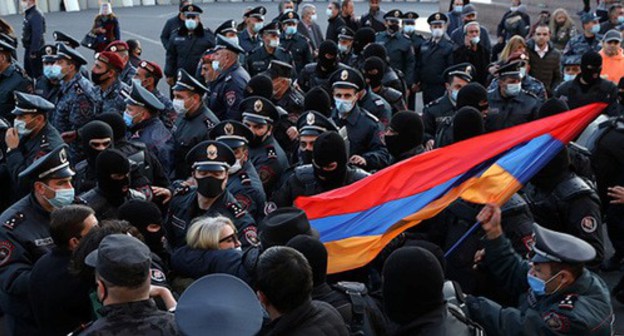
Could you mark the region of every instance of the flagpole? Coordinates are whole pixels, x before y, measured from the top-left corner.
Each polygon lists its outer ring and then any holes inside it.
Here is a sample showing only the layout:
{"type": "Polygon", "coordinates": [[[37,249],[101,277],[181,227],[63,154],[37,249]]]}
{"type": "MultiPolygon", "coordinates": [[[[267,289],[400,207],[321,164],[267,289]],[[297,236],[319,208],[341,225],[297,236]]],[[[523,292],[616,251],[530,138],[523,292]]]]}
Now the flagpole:
{"type": "Polygon", "coordinates": [[[470,235],[475,232],[478,227],[479,227],[481,223],[478,220],[470,229],[466,231],[462,237],[461,237],[448,249],[444,255],[445,258],[448,258],[464,241],[470,235]]]}

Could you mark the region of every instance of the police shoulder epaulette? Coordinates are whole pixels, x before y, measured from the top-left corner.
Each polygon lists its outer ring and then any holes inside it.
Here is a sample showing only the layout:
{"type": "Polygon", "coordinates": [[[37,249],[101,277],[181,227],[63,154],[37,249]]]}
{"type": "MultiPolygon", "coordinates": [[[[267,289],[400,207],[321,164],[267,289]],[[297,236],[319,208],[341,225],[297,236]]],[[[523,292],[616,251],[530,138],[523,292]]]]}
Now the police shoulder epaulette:
{"type": "Polygon", "coordinates": [[[230,76],[229,74],[225,79],[226,82],[231,80],[232,78],[231,74],[230,76]]]}
{"type": "Polygon", "coordinates": [[[573,309],[575,304],[578,299],[578,295],[576,294],[567,294],[560,302],[558,306],[561,309],[571,310],[573,309]]]}
{"type": "Polygon", "coordinates": [[[210,129],[214,128],[215,124],[210,118],[206,118],[205,121],[207,128],[210,129]]]}
{"type": "Polygon", "coordinates": [[[49,144],[46,134],[42,134],[40,142],[40,149],[48,148],[49,144]]]}
{"type": "Polygon", "coordinates": [[[539,99],[539,97],[534,92],[526,90],[522,90],[524,93],[528,95],[533,97],[534,98],[539,99]]]}
{"type": "Polygon", "coordinates": [[[190,191],[191,187],[183,185],[181,185],[174,189],[173,196],[184,195],[188,193],[190,191]]]}
{"type": "Polygon", "coordinates": [[[375,99],[375,104],[378,106],[384,106],[384,101],[381,99],[375,99]]]}
{"type": "Polygon", "coordinates": [[[21,223],[25,220],[26,217],[25,217],[24,213],[17,211],[13,216],[6,220],[3,224],[3,226],[10,230],[14,230],[15,226],[21,223]]]}
{"type": "Polygon", "coordinates": [[[234,202],[230,202],[232,203],[228,203],[226,206],[230,212],[234,215],[235,218],[239,218],[245,215],[246,211],[238,204],[234,202]]]}
{"type": "Polygon", "coordinates": [[[365,115],[368,116],[368,117],[376,122],[379,122],[379,119],[374,115],[367,111],[365,111],[365,115]]]}
{"type": "Polygon", "coordinates": [[[251,180],[247,172],[243,171],[241,173],[240,171],[241,184],[246,185],[247,185],[251,184],[251,180]]]}
{"type": "Polygon", "coordinates": [[[265,147],[266,151],[269,158],[275,158],[277,157],[277,153],[274,146],[272,145],[268,145],[266,146],[265,147]]]}

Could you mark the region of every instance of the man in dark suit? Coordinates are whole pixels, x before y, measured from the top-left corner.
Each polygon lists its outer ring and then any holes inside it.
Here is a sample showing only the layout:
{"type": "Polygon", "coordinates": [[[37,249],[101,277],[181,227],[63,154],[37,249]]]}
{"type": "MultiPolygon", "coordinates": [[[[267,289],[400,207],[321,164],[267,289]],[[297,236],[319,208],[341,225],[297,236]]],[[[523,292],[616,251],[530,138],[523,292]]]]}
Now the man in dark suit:
{"type": "Polygon", "coordinates": [[[311,4],[306,4],[302,6],[301,13],[301,19],[298,24],[298,32],[305,36],[309,39],[315,55],[315,57],[319,47],[319,45],[324,41],[324,37],[319,25],[316,23],[317,19],[316,7],[311,4]]]}

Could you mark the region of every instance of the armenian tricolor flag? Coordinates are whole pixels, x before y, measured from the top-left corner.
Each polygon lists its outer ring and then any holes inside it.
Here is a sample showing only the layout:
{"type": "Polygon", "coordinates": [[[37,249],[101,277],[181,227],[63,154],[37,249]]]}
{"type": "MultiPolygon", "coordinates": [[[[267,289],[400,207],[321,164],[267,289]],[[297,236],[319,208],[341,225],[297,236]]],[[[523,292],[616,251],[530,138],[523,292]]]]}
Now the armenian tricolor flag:
{"type": "Polygon", "coordinates": [[[589,105],[561,114],[470,139],[402,161],[352,185],[310,197],[299,197],[294,203],[306,212],[313,227],[319,231],[321,240],[327,248],[329,256],[328,273],[337,273],[366,265],[383,249],[385,245],[402,232],[437,214],[459,197],[471,202],[484,204],[489,202],[503,204],[570,141],[576,137],[587,125],[599,115],[606,105],[599,103],[589,105]]]}

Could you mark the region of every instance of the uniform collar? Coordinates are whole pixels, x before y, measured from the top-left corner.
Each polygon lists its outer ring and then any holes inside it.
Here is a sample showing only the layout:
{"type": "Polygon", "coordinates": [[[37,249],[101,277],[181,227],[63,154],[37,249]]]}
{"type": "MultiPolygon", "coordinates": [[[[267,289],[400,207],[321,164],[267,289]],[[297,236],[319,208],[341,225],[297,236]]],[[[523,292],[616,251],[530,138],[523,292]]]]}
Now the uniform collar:
{"type": "Polygon", "coordinates": [[[110,318],[116,316],[131,316],[136,315],[136,313],[150,312],[158,310],[155,303],[151,298],[146,300],[107,305],[101,308],[99,311],[103,316],[110,318]]]}
{"type": "Polygon", "coordinates": [[[81,72],[77,72],[71,80],[67,82],[63,81],[61,81],[61,89],[63,93],[66,93],[73,84],[78,82],[82,77],[83,76],[79,73],[81,72]]]}
{"type": "Polygon", "coordinates": [[[15,66],[14,64],[10,64],[5,71],[0,74],[0,76],[7,77],[11,76],[13,73],[14,72],[16,71],[15,66]]]}

